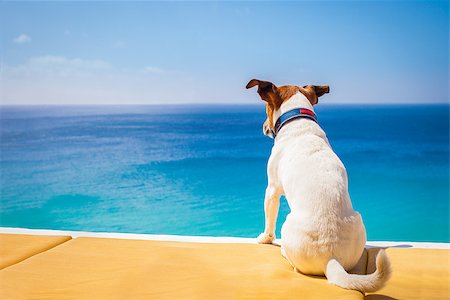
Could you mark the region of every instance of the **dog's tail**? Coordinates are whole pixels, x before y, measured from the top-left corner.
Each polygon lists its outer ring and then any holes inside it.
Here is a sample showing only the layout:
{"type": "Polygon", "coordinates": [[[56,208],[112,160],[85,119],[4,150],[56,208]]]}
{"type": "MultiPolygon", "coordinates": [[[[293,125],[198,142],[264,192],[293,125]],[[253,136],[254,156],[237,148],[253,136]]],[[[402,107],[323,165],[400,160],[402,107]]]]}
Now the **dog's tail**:
{"type": "Polygon", "coordinates": [[[390,262],[384,250],[380,250],[376,258],[376,269],[374,273],[365,275],[349,274],[336,259],[331,259],[327,264],[326,271],[325,273],[329,283],[339,286],[346,289],[351,289],[360,291],[364,293],[367,292],[374,292],[382,288],[390,278],[391,272],[391,267],[390,262]]]}

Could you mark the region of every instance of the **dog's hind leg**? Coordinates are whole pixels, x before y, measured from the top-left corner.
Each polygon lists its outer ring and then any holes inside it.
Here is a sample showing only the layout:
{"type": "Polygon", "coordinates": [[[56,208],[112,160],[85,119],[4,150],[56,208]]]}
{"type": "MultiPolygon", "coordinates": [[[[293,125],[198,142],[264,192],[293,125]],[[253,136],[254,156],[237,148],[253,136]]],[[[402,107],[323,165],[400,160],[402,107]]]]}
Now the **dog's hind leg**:
{"type": "Polygon", "coordinates": [[[284,248],[282,245],[280,251],[281,249],[281,254],[286,260],[287,258],[286,253],[284,248]]]}
{"type": "Polygon", "coordinates": [[[281,253],[282,257],[284,257],[290,264],[293,267],[294,271],[294,272],[299,273],[299,271],[297,269],[289,259],[286,254],[285,250],[283,246],[281,246],[281,253]]]}

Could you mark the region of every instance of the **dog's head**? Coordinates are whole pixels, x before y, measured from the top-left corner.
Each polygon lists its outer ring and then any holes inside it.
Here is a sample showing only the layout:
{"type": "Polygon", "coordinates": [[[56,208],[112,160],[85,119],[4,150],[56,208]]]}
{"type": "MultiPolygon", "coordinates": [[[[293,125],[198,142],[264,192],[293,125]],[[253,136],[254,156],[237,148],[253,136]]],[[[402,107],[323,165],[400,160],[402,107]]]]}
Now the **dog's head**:
{"type": "Polygon", "coordinates": [[[273,116],[274,112],[278,110],[284,102],[288,100],[298,92],[302,93],[309,101],[312,105],[316,105],[318,102],[318,98],[327,93],[329,93],[329,86],[324,86],[308,85],[302,86],[288,85],[277,87],[272,82],[253,79],[245,86],[248,89],[258,85],[258,89],[257,91],[262,100],[266,102],[266,108],[267,118],[263,126],[263,131],[265,135],[273,138],[272,133],[274,129],[274,121],[273,116]]]}

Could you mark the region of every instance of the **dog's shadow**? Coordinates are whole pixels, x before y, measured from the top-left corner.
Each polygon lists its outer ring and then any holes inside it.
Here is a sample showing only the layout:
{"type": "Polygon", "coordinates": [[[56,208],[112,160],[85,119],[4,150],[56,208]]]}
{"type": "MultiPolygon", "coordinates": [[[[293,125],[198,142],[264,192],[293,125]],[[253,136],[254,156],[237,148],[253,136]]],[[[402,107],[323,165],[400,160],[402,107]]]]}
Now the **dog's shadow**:
{"type": "Polygon", "coordinates": [[[393,298],[385,295],[377,294],[370,294],[365,296],[365,300],[395,300],[398,298],[393,298]]]}
{"type": "MultiPolygon", "coordinates": [[[[363,253],[360,259],[356,265],[353,269],[349,271],[350,274],[354,274],[363,275],[372,274],[376,269],[376,257],[380,250],[384,250],[390,248],[411,248],[414,246],[407,244],[397,244],[399,245],[394,245],[383,247],[372,245],[366,245],[363,253]]],[[[397,299],[386,295],[378,294],[370,294],[365,296],[365,300],[390,300],[397,299]]],[[[308,274],[299,273],[305,276],[316,279],[323,279],[323,276],[307,275],[308,274]]],[[[273,242],[273,246],[281,247],[281,240],[277,240],[273,242]]]]}

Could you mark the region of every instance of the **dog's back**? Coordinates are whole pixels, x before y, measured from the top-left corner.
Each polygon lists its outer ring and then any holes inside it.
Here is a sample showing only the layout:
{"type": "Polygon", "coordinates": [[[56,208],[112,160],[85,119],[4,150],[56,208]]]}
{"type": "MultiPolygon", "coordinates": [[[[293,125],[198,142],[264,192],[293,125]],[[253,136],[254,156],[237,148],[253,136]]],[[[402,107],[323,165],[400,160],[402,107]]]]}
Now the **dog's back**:
{"type": "Polygon", "coordinates": [[[327,263],[333,257],[338,258],[346,269],[352,268],[358,261],[363,251],[366,240],[365,230],[360,214],[353,210],[347,188],[347,175],[344,165],[332,150],[323,131],[316,123],[301,120],[287,128],[279,137],[272,153],[282,151],[278,164],[279,179],[290,207],[291,211],[282,228],[282,242],[289,260],[299,270],[307,274],[324,275],[327,263]]]}

